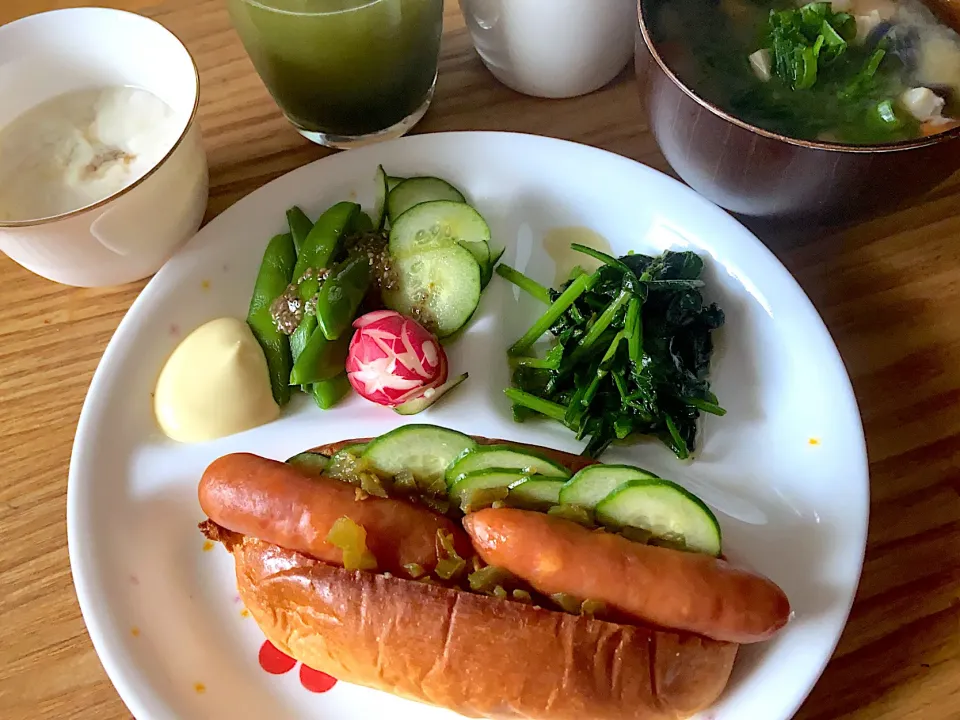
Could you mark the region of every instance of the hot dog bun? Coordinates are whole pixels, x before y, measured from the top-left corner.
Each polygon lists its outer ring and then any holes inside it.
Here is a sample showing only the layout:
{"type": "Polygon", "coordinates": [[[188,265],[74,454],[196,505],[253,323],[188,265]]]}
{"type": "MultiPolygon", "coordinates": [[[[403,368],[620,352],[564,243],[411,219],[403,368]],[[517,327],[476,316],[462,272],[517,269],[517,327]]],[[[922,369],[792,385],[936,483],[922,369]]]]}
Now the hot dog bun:
{"type": "Polygon", "coordinates": [[[238,591],[246,607],[272,644],[305,664],[345,681],[451,709],[467,717],[534,718],[545,720],[678,720],[711,705],[726,686],[738,646],[690,635],[616,624],[377,574],[346,571],[253,538],[237,535],[209,523],[207,534],[223,542],[236,560],[238,591]]]}
{"type": "MultiPolygon", "coordinates": [[[[544,720],[680,720],[713,704],[727,684],[739,645],[685,633],[609,622],[385,575],[345,570],[250,536],[243,536],[208,521],[201,526],[209,538],[222,542],[235,558],[239,595],[270,642],[306,665],[345,681],[450,709],[468,717],[533,718],[544,720]]],[[[596,461],[555,450],[526,445],[575,472],[596,461]]],[[[330,454],[361,439],[320,446],[315,451],[330,454]]],[[[480,443],[504,442],[476,437],[480,443]]]]}

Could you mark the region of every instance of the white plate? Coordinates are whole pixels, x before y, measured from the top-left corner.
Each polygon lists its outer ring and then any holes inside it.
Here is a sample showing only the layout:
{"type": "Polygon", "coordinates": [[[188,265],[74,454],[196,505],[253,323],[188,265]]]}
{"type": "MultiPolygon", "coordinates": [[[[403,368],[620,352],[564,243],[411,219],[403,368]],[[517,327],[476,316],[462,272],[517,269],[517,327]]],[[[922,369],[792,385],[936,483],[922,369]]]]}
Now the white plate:
{"type": "MultiPolygon", "coordinates": [[[[553,226],[587,226],[607,238],[616,252],[690,248],[708,256],[709,288],[726,312],[727,324],[718,334],[712,378],[727,417],[707,419],[700,459],[683,464],[655,442],[610,450],[603,460],[638,463],[688,486],[719,510],[728,554],[768,575],[786,589],[797,617],[774,641],[744,648],[723,699],[702,717],[712,720],[780,720],[790,718],[811,688],[831,654],[848,614],[860,572],[867,528],[868,481],[865,445],[855,400],[840,357],[818,315],[795,281],[759,241],[730,217],[674,180],[637,163],[592,148],[539,137],[492,133],[455,133],[417,136],[332,156],[292,172],[248,196],[212,222],[148,284],[119,327],[97,370],[79,421],[68,484],[68,538],[75,585],[90,637],[121,697],[140,720],[167,718],[451,718],[450,713],[343,683],[320,695],[302,688],[295,671],[279,677],[262,672],[257,657],[263,637],[251,619],[243,619],[234,588],[232,561],[220,548],[205,553],[195,486],[206,464],[224,453],[244,450],[279,459],[324,442],[376,434],[405,422],[399,416],[354,397],[332,411],[320,412],[305,397],[274,423],[230,438],[195,446],[176,444],[160,435],[151,412],[151,394],[162,363],[185,333],[218,315],[244,316],[265,242],[284,227],[284,211],[296,202],[314,216],[335,201],[356,197],[369,207],[378,162],[394,175],[430,174],[446,178],[465,190],[507,248],[504,260],[549,284],[555,268],[539,242],[553,226]]],[[[509,382],[504,350],[535,317],[536,306],[499,278],[494,279],[468,332],[450,350],[452,372],[470,371],[470,381],[446,400],[415,419],[469,432],[580,451],[570,434],[553,423],[514,424],[501,390],[509,382]]]]}

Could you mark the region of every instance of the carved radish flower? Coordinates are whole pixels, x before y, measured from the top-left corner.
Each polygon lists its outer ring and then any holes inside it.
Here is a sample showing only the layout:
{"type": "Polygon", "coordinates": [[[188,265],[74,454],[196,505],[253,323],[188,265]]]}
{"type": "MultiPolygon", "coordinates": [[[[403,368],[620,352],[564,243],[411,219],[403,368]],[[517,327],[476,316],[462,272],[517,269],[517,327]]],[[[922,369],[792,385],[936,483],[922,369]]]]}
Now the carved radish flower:
{"type": "Polygon", "coordinates": [[[375,403],[387,406],[396,406],[418,396],[428,389],[442,385],[447,378],[447,358],[436,337],[415,321],[394,311],[384,310],[369,313],[358,318],[353,324],[356,331],[350,343],[346,366],[349,381],[358,394],[375,403]]]}

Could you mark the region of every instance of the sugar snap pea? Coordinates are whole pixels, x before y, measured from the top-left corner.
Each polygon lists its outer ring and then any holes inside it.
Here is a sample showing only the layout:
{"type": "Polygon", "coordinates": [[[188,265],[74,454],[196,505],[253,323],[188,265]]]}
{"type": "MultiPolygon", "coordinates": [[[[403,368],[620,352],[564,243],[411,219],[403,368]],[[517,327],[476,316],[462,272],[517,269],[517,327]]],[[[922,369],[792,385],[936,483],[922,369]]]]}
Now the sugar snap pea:
{"type": "Polygon", "coordinates": [[[316,308],[316,316],[323,334],[329,340],[334,340],[340,337],[351,325],[371,282],[370,262],[366,255],[358,255],[347,260],[337,267],[324,283],[317,297],[316,308]]]}
{"type": "Polygon", "coordinates": [[[290,385],[301,385],[321,382],[331,378],[343,371],[351,338],[348,334],[336,340],[328,340],[320,330],[315,330],[311,336],[306,346],[300,354],[290,373],[289,380],[290,385]]]}
{"type": "Polygon", "coordinates": [[[294,206],[287,211],[286,215],[289,227],[297,253],[299,253],[301,248],[312,229],[314,224],[300,207],[294,206]]]}
{"type": "Polygon", "coordinates": [[[290,344],[293,362],[296,363],[318,326],[316,315],[305,314],[294,333],[290,337],[290,344]]]}
{"type": "Polygon", "coordinates": [[[285,405],[290,398],[289,378],[292,366],[292,359],[289,338],[278,329],[270,311],[272,302],[284,292],[292,280],[296,259],[296,254],[292,234],[276,235],[267,245],[256,280],[247,316],[247,322],[265,354],[269,371],[272,393],[279,406],[285,405]]]}
{"type": "Polygon", "coordinates": [[[312,394],[317,405],[322,409],[328,409],[332,407],[350,391],[351,386],[345,372],[342,373],[328,380],[321,382],[312,385],[312,394]]]}
{"type": "Polygon", "coordinates": [[[334,205],[320,216],[301,246],[294,272],[294,279],[299,281],[309,268],[318,271],[326,268],[335,254],[340,240],[344,232],[350,225],[356,213],[360,212],[360,206],[355,203],[341,202],[334,205]]]}

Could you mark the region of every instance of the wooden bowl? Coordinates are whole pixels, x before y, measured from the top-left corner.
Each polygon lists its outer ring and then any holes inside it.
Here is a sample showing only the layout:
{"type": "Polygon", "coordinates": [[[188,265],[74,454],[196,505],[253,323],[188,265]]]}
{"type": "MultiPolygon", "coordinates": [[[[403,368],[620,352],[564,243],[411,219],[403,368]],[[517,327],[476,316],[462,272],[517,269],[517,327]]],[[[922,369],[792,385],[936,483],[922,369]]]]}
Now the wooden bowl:
{"type": "Polygon", "coordinates": [[[678,78],[656,47],[650,31],[651,17],[664,0],[638,0],[640,31],[637,41],[636,63],[639,92],[651,130],[665,158],[681,178],[700,194],[732,212],[758,217],[785,218],[800,216],[819,223],[844,222],[884,211],[939,184],[960,167],[960,128],[925,138],[881,145],[848,145],[794,139],[745,123],[699,96],[678,78]]]}

